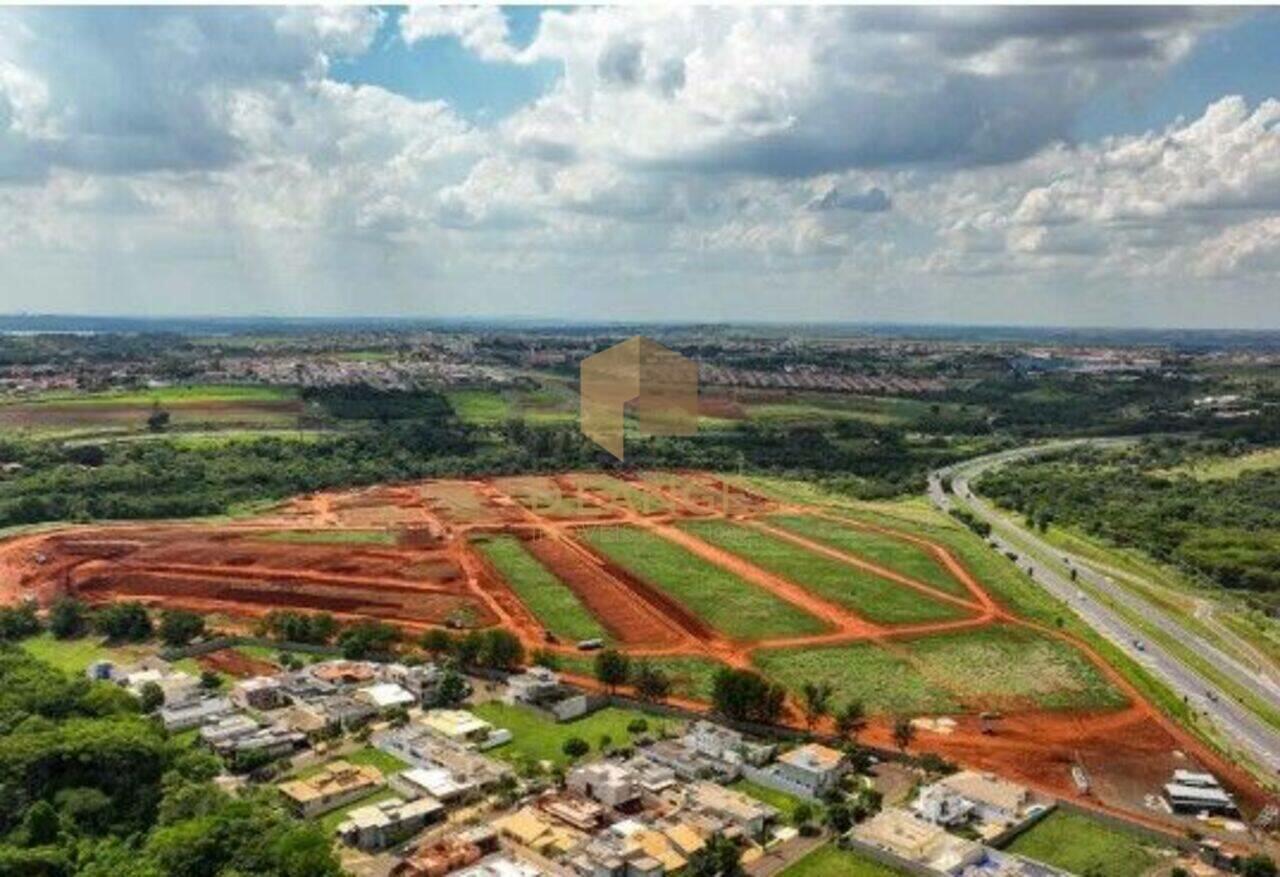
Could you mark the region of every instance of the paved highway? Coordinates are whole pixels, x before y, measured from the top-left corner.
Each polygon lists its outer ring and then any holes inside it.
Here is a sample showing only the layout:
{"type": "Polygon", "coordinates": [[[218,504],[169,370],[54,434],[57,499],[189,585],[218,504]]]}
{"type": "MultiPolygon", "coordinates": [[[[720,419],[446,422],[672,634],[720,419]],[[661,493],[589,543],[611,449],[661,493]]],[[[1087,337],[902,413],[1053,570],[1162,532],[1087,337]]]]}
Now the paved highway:
{"type": "Polygon", "coordinates": [[[1018,567],[1032,570],[1034,580],[1067,605],[1088,624],[1154,674],[1194,708],[1207,714],[1229,739],[1272,772],[1280,772],[1280,734],[1214,684],[1128,622],[1120,613],[1083,592],[1081,583],[1139,614],[1146,620],[1194,650],[1219,673],[1266,702],[1280,703],[1280,689],[1272,679],[1258,675],[1168,615],[1090,566],[1088,561],[1050,545],[1033,533],[997,514],[993,508],[971,492],[970,479],[991,467],[1070,445],[1072,441],[1005,452],[965,462],[930,474],[928,492],[936,507],[950,509],[954,498],[942,489],[942,478],[950,476],[953,492],[971,512],[992,525],[991,538],[1000,550],[1018,554],[1018,567]],[[1070,581],[1070,568],[1075,567],[1079,583],[1070,581]]]}

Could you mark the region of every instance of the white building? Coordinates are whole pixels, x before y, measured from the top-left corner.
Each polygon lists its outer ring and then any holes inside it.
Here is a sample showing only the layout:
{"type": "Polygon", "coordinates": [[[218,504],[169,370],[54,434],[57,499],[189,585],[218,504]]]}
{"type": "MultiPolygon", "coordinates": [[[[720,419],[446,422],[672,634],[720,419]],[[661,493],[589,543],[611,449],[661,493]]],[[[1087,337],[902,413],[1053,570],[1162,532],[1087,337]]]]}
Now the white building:
{"type": "Polygon", "coordinates": [[[965,770],[945,777],[922,791],[916,805],[917,812],[928,821],[943,825],[954,825],[972,819],[990,825],[1013,825],[1025,819],[1032,804],[1031,792],[1026,788],[991,774],[965,770]]]}
{"type": "Polygon", "coordinates": [[[777,758],[776,773],[785,780],[798,786],[810,797],[819,797],[837,786],[841,778],[848,769],[848,762],[840,751],[815,743],[810,743],[787,752],[777,758]]]}
{"type": "Polygon", "coordinates": [[[439,801],[429,797],[423,797],[410,802],[395,798],[351,810],[347,813],[344,821],[337,826],[336,833],[346,843],[367,851],[374,851],[394,845],[443,817],[445,808],[439,801]]]}
{"type": "Polygon", "coordinates": [[[535,666],[522,673],[509,677],[501,699],[508,704],[532,704],[552,695],[558,690],[560,683],[558,674],[546,667],[535,666]]]}
{"type": "Polygon", "coordinates": [[[580,766],[571,771],[566,778],[566,785],[573,791],[613,808],[623,808],[638,801],[641,795],[641,791],[631,771],[616,763],[605,761],[597,761],[580,766]]]}
{"type": "Polygon", "coordinates": [[[409,691],[394,683],[384,682],[361,689],[357,696],[381,712],[399,707],[406,709],[418,704],[418,698],[409,691]]]}
{"type": "Polygon", "coordinates": [[[221,719],[231,714],[234,709],[232,702],[226,698],[215,697],[183,703],[173,706],[164,706],[158,712],[166,732],[178,732],[202,726],[221,719]]]}

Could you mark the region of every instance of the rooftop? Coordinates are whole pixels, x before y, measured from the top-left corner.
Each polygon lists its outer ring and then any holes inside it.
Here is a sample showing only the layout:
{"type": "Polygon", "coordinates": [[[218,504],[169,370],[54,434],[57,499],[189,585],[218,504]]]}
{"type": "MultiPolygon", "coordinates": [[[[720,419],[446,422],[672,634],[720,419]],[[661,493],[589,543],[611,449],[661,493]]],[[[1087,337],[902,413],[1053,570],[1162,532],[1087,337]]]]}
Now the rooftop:
{"type": "Polygon", "coordinates": [[[814,771],[828,771],[837,768],[843,760],[844,756],[840,751],[815,743],[806,744],[779,756],[777,760],[794,767],[814,771]]]}
{"type": "Polygon", "coordinates": [[[339,760],[326,765],[320,772],[306,779],[283,783],[278,787],[284,795],[300,803],[306,803],[320,798],[338,795],[360,788],[381,785],[382,775],[376,768],[366,765],[355,765],[339,760]]]}

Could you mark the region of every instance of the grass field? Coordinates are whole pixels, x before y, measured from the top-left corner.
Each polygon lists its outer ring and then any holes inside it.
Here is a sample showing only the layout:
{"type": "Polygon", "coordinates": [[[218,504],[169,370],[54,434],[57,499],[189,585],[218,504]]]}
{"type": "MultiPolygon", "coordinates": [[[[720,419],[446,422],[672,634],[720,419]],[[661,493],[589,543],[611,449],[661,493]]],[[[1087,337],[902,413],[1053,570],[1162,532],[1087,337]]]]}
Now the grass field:
{"type": "Polygon", "coordinates": [[[829,843],[817,848],[780,872],[779,877],[908,877],[907,872],[893,869],[829,843]]]}
{"type": "Polygon", "coordinates": [[[1138,835],[1125,832],[1082,815],[1058,810],[1019,836],[1007,847],[1008,851],[1064,869],[1076,874],[1087,874],[1092,877],[1138,877],[1153,867],[1159,860],[1150,843],[1138,835]]]}
{"type": "Polygon", "coordinates": [[[92,663],[99,660],[109,660],[121,665],[135,663],[145,657],[155,655],[156,648],[148,644],[112,646],[106,645],[100,637],[92,636],[76,639],[59,640],[48,633],[44,633],[21,641],[21,648],[33,656],[68,673],[80,674],[92,663]]]}
{"type": "Polygon", "coordinates": [[[860,556],[943,591],[963,597],[968,597],[968,590],[947,572],[928,552],[919,546],[878,533],[856,529],[828,519],[810,516],[780,515],[768,518],[770,523],[843,551],[860,556]]]}
{"type": "Polygon", "coordinates": [[[752,658],[763,673],[794,692],[799,692],[806,682],[829,683],[834,691],[834,705],[838,709],[853,699],[860,700],[870,714],[911,715],[957,712],[961,706],[947,691],[925,678],[910,663],[871,643],[856,643],[851,645],[796,649],[758,650],[752,658]]]}
{"type": "Polygon", "coordinates": [[[448,403],[462,422],[473,425],[488,426],[499,425],[512,415],[512,405],[501,392],[489,390],[461,390],[444,394],[448,403]]]}
{"type": "Polygon", "coordinates": [[[873,621],[888,624],[951,620],[965,615],[960,608],[933,600],[917,591],[868,573],[849,564],[821,555],[781,538],[739,524],[718,520],[700,521],[690,520],[679,523],[681,529],[733,553],[758,566],[792,581],[873,621]]]}
{"type": "Polygon", "coordinates": [[[609,639],[609,634],[569,588],[525,549],[518,538],[508,535],[475,538],[472,543],[493,565],[529,609],[545,627],[563,641],[573,642],[596,638],[609,639]]]}
{"type": "Polygon", "coordinates": [[[91,393],[58,392],[40,396],[22,403],[35,405],[44,404],[133,407],[142,405],[149,406],[158,403],[162,406],[189,404],[286,401],[297,399],[297,391],[291,388],[259,385],[189,384],[142,389],[91,393]]]}
{"type": "Polygon", "coordinates": [[[634,720],[644,718],[652,733],[662,724],[674,731],[682,725],[679,721],[646,716],[641,712],[609,707],[577,720],[565,723],[554,722],[529,709],[493,701],[473,707],[473,712],[496,726],[510,730],[514,740],[492,750],[488,754],[515,763],[547,761],[562,766],[569,764],[571,760],[561,751],[565,741],[576,736],[590,744],[592,753],[599,753],[601,735],[609,735],[613,746],[627,746],[632,738],[626,727],[634,720]]]}
{"type": "Polygon", "coordinates": [[[733,638],[752,640],[822,632],[825,628],[823,622],[771,593],[747,582],[659,536],[633,527],[589,527],[579,532],[589,544],[652,585],[664,591],[716,629],[733,638]]]}
{"type": "Polygon", "coordinates": [[[331,762],[341,760],[352,764],[374,766],[385,776],[399,772],[409,767],[407,763],[372,746],[367,746],[348,754],[335,756],[320,762],[308,765],[305,769],[290,774],[290,779],[306,779],[319,773],[331,762]]]}
{"type": "Polygon", "coordinates": [[[922,674],[948,689],[974,709],[990,708],[1005,702],[1011,707],[1029,703],[1044,709],[1101,709],[1125,706],[1128,701],[1082,653],[1061,641],[1013,626],[996,625],[909,640],[900,642],[920,664],[922,674]]]}
{"type": "Polygon", "coordinates": [[[549,381],[538,388],[499,390],[483,389],[461,390],[446,393],[446,400],[463,423],[479,426],[498,426],[510,419],[522,419],[530,423],[545,424],[571,421],[577,416],[577,394],[564,383],[549,381]]]}
{"type": "MultiPolygon", "coordinates": [[[[784,819],[790,825],[793,821],[793,814],[798,806],[809,803],[798,797],[745,779],[739,779],[732,783],[729,788],[776,808],[782,813],[784,819]]],[[[809,804],[816,815],[820,805],[809,804]]]]}
{"type": "Polygon", "coordinates": [[[393,545],[398,540],[395,533],[382,530],[363,530],[332,529],[328,530],[284,530],[261,534],[255,534],[252,538],[264,541],[309,544],[393,545]]]}
{"type": "Polygon", "coordinates": [[[1280,448],[1271,448],[1241,455],[1217,457],[1199,460],[1156,473],[1166,475],[1186,475],[1199,480],[1219,480],[1235,478],[1244,473],[1280,468],[1280,448]]]}

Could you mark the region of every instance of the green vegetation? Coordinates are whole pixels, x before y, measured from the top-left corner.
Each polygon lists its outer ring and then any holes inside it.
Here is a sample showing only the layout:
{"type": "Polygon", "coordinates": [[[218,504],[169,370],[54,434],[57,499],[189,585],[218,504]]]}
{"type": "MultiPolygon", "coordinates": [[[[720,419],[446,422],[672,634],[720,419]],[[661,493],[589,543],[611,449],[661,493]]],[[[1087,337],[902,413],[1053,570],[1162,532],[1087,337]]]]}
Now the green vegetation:
{"type": "Polygon", "coordinates": [[[803,804],[812,807],[810,803],[794,795],[744,779],[739,779],[732,783],[729,787],[752,798],[774,807],[782,813],[785,821],[791,823],[795,809],[803,804]]]}
{"type": "Polygon", "coordinates": [[[964,585],[949,574],[937,560],[922,547],[879,533],[853,528],[828,519],[812,516],[781,515],[769,517],[768,522],[840,550],[865,557],[879,564],[946,592],[963,597],[970,596],[964,585]]]}
{"type": "Polygon", "coordinates": [[[1158,472],[1167,476],[1187,475],[1198,480],[1213,480],[1232,479],[1249,472],[1280,469],[1280,448],[1270,448],[1237,455],[1199,457],[1190,461],[1158,472]]]}
{"type": "Polygon", "coordinates": [[[950,620],[964,616],[964,611],[950,604],[933,600],[920,592],[864,571],[852,565],[817,553],[778,537],[744,525],[718,520],[707,521],[687,520],[678,525],[687,532],[738,555],[748,561],[805,587],[824,598],[844,606],[873,621],[887,624],[950,620]]]}
{"type": "Polygon", "coordinates": [[[517,537],[508,535],[473,538],[473,543],[492,564],[541,623],[561,640],[573,642],[596,638],[608,639],[608,633],[567,586],[527,551],[517,537]]]}
{"type": "Polygon", "coordinates": [[[1144,873],[1157,863],[1158,858],[1151,848],[1153,844],[1137,834],[1126,832],[1081,814],[1059,809],[1016,838],[1008,847],[1008,851],[1050,864],[1077,874],[1087,874],[1099,877],[1130,877],[1144,873]]]}
{"type": "Polygon", "coordinates": [[[961,706],[952,695],[926,678],[908,662],[873,644],[858,643],[849,645],[816,648],[756,650],[753,661],[767,677],[776,680],[793,693],[799,694],[805,683],[830,684],[836,703],[861,700],[869,714],[927,714],[957,712],[961,706]]]}
{"type": "Polygon", "coordinates": [[[902,642],[927,678],[945,687],[973,708],[988,708],[1006,703],[1011,707],[1029,702],[1043,709],[1098,709],[1124,706],[1128,701],[1085,656],[1066,642],[1006,624],[933,635],[902,642]]]}
{"type": "Polygon", "coordinates": [[[20,650],[0,647],[0,869],[12,875],[146,877],[242,873],[274,877],[338,877],[341,871],[331,849],[330,840],[318,827],[292,819],[270,795],[251,790],[235,800],[210,782],[220,769],[217,759],[165,734],[159,725],[138,715],[139,703],[120,687],[66,674],[20,650]]]}
{"type": "Polygon", "coordinates": [[[462,390],[446,393],[446,399],[456,415],[462,422],[475,425],[490,426],[499,425],[512,414],[512,405],[501,392],[489,390],[462,390]]]}
{"type": "Polygon", "coordinates": [[[829,843],[818,848],[807,854],[781,872],[779,877],[905,877],[906,872],[895,870],[859,855],[852,851],[842,849],[835,845],[829,843]]]}
{"type": "Polygon", "coordinates": [[[394,545],[397,540],[397,534],[383,530],[329,529],[331,530],[285,530],[262,533],[254,533],[250,538],[263,541],[281,542],[301,544],[343,544],[394,545]]]}
{"type": "MultiPolygon", "coordinates": [[[[649,666],[666,674],[671,684],[670,696],[699,700],[707,702],[711,700],[714,676],[725,665],[713,659],[691,656],[661,656],[643,659],[649,666]]],[[[556,655],[556,664],[559,669],[587,677],[594,677],[594,658],[577,655],[556,655]]],[[[634,668],[642,659],[635,659],[632,663],[634,668]]]]}
{"type": "Polygon", "coordinates": [[[158,405],[169,406],[189,404],[244,402],[268,402],[298,399],[297,391],[292,388],[261,385],[239,384],[230,385],[210,384],[181,384],[140,390],[126,390],[95,393],[79,393],[61,392],[45,394],[21,403],[29,405],[44,404],[129,407],[158,405]]]}
{"type": "MultiPolygon", "coordinates": [[[[632,738],[627,728],[636,719],[645,718],[651,728],[664,724],[636,711],[609,707],[572,722],[557,723],[529,709],[493,701],[477,705],[472,711],[494,725],[511,731],[514,740],[489,752],[493,755],[516,764],[547,761],[560,766],[567,765],[570,760],[563,750],[566,741],[575,738],[587,741],[592,751],[596,751],[601,737],[607,735],[615,746],[628,746],[632,738]]],[[[674,731],[677,722],[669,725],[674,731]]]]}
{"type": "Polygon", "coordinates": [[[70,674],[82,674],[89,665],[99,660],[107,660],[124,665],[136,663],[144,657],[155,654],[154,647],[139,645],[108,645],[102,637],[93,636],[76,639],[57,639],[47,632],[37,636],[22,640],[19,646],[27,653],[45,663],[70,674]]]}
{"type": "Polygon", "coordinates": [[[1180,474],[1169,475],[1171,461],[1187,466],[1202,458],[1201,445],[1154,441],[1123,448],[1079,447],[1007,466],[984,475],[976,489],[1046,530],[1059,521],[1080,528],[1084,533],[1120,547],[1136,546],[1159,562],[1171,564],[1231,589],[1240,590],[1269,605],[1280,605],[1280,568],[1274,561],[1280,554],[1280,469],[1247,469],[1235,477],[1204,480],[1180,474]]]}
{"type": "Polygon", "coordinates": [[[765,590],[746,582],[654,533],[632,527],[586,527],[579,532],[589,544],[652,585],[663,590],[713,627],[731,637],[750,640],[821,632],[826,627],[820,620],[765,590]]]}

